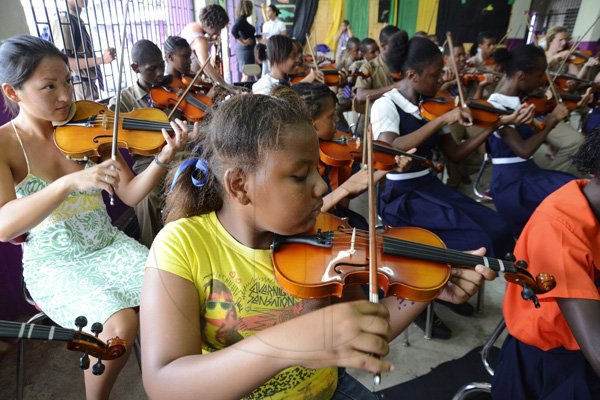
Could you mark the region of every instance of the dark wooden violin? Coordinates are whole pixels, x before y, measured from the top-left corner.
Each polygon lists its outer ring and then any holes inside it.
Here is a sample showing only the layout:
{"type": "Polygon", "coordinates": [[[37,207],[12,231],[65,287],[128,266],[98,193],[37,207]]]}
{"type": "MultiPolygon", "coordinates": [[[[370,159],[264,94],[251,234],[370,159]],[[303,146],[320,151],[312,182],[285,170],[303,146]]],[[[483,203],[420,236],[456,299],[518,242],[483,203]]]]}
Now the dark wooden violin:
{"type": "Polygon", "coordinates": [[[126,341],[117,337],[108,340],[104,342],[97,337],[103,330],[102,324],[98,323],[94,323],[91,328],[95,336],[82,332],[82,328],[87,325],[87,319],[81,316],[76,319],[75,324],[80,330],[75,330],[52,326],[48,326],[7,321],[0,321],[0,338],[7,339],[57,340],[67,342],[66,347],[70,350],[84,353],[80,360],[80,365],[82,369],[88,369],[90,363],[89,356],[97,358],[98,362],[94,365],[92,370],[95,375],[103,374],[105,366],[102,364],[102,360],[113,360],[118,358],[126,353],[126,341]]]}
{"type": "MultiPolygon", "coordinates": [[[[548,292],[557,285],[552,275],[541,273],[534,278],[526,269],[528,265],[523,261],[517,262],[473,255],[459,251],[447,249],[441,239],[432,232],[416,227],[397,228],[387,228],[384,234],[377,234],[376,241],[378,286],[384,293],[420,302],[432,301],[439,295],[450,278],[452,267],[470,268],[478,264],[485,265],[495,271],[503,273],[505,280],[523,287],[522,295],[524,300],[532,300],[537,308],[539,303],[536,295],[548,292]]],[[[368,284],[369,244],[367,233],[350,227],[345,220],[328,214],[320,214],[316,226],[307,234],[293,237],[275,236],[272,247],[272,257],[276,279],[283,289],[292,295],[302,298],[323,298],[331,296],[342,297],[344,285],[368,284]]]]}
{"type": "Polygon", "coordinates": [[[210,110],[212,106],[212,100],[206,95],[192,91],[187,92],[180,102],[180,93],[183,93],[188,86],[184,84],[181,79],[172,76],[163,83],[163,84],[156,86],[151,89],[149,94],[153,103],[162,109],[168,108],[171,109],[176,106],[182,113],[186,120],[194,122],[202,119],[210,110]]]}
{"type": "MultiPolygon", "coordinates": [[[[113,144],[113,125],[115,121],[115,114],[102,104],[84,100],[73,102],[72,118],[55,127],[54,136],[55,143],[59,150],[69,158],[78,159],[86,159],[90,157],[97,157],[113,144]]],[[[158,154],[166,142],[160,130],[173,131],[166,114],[161,110],[154,108],[135,109],[131,112],[122,114],[117,122],[119,135],[117,141],[118,147],[127,149],[131,154],[148,155],[158,154]]],[[[188,129],[193,129],[193,125],[188,125],[188,129]]]]}
{"type": "MultiPolygon", "coordinates": [[[[470,109],[474,125],[487,128],[493,127],[498,121],[501,115],[511,115],[512,111],[496,108],[490,103],[481,99],[476,100],[469,100],[465,102],[466,106],[470,109]]],[[[438,96],[431,98],[424,98],[420,104],[420,111],[425,119],[432,120],[446,113],[459,106],[458,102],[452,97],[448,95],[438,96]]]]}
{"type": "MultiPolygon", "coordinates": [[[[320,140],[320,160],[325,164],[338,167],[345,166],[350,166],[354,162],[362,162],[363,158],[363,146],[360,140],[338,131],[335,138],[331,140],[320,140]]],[[[374,168],[379,170],[386,171],[393,169],[397,166],[395,156],[407,156],[420,163],[425,167],[432,168],[437,172],[443,171],[444,165],[439,163],[435,163],[424,157],[402,151],[382,141],[373,141],[374,168]]]]}

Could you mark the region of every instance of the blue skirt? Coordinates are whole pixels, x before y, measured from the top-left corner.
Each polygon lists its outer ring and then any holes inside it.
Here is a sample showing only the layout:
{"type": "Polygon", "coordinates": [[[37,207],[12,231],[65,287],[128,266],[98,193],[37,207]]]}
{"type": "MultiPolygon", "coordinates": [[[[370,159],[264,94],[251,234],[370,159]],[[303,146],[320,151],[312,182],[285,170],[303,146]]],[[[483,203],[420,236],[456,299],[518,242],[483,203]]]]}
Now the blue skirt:
{"type": "Polygon", "coordinates": [[[411,226],[420,227],[431,231],[439,236],[449,248],[457,250],[472,250],[484,246],[487,250],[486,256],[495,257],[503,257],[514,249],[514,240],[508,226],[497,213],[442,183],[432,172],[425,176],[409,180],[393,181],[389,179],[385,181],[385,187],[381,193],[379,203],[379,212],[384,224],[393,227],[411,226]]]}
{"type": "Polygon", "coordinates": [[[600,400],[600,377],[596,375],[581,351],[573,351],[567,350],[562,347],[544,351],[524,343],[508,335],[503,345],[492,381],[492,399],[497,400],[528,400],[532,399],[541,400],[600,400]]]}
{"type": "Polygon", "coordinates": [[[499,214],[510,223],[513,234],[518,237],[530,217],[540,203],[550,194],[577,177],[570,174],[558,171],[541,169],[532,160],[510,164],[498,164],[493,166],[491,190],[495,206],[499,214]]]}

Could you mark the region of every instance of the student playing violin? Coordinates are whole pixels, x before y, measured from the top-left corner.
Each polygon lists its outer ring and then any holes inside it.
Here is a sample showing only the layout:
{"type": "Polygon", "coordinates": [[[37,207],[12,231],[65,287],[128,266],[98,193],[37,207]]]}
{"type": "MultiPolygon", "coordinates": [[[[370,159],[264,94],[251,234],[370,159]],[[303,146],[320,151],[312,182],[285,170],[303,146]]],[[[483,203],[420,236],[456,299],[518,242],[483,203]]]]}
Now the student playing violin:
{"type": "MultiPolygon", "coordinates": [[[[452,187],[457,187],[462,183],[467,184],[471,183],[470,175],[478,171],[479,167],[482,162],[485,151],[483,143],[468,156],[458,162],[447,160],[448,177],[447,184],[452,187]]],[[[474,79],[466,82],[462,77],[468,75],[464,70],[466,63],[465,52],[463,44],[455,41],[453,44],[453,49],[454,59],[456,63],[457,69],[461,75],[461,80],[466,98],[479,99],[483,98],[483,91],[496,81],[497,77],[491,74],[481,72],[482,80],[474,79]]],[[[440,87],[441,92],[446,91],[454,96],[458,95],[455,76],[451,67],[452,64],[449,43],[444,46],[444,73],[442,79],[444,83],[440,87]]],[[[485,130],[485,128],[474,126],[466,126],[459,124],[451,124],[449,128],[454,140],[459,143],[472,137],[477,136],[485,130]]]]}
{"type": "MultiPolygon", "coordinates": [[[[559,104],[544,119],[545,128],[537,133],[529,124],[504,125],[497,130],[487,139],[491,152],[493,166],[491,189],[496,209],[511,225],[514,235],[518,236],[535,209],[545,197],[576,177],[563,172],[541,169],[530,158],[545,140],[552,129],[569,114],[565,105],[559,104]]],[[[498,108],[507,109],[515,109],[521,106],[520,96],[527,95],[539,87],[546,71],[546,59],[542,50],[534,45],[518,46],[507,55],[506,68],[506,78],[496,92],[487,100],[498,108]]]]}
{"type": "MultiPolygon", "coordinates": [[[[272,35],[267,42],[267,56],[271,67],[269,73],[260,78],[252,87],[252,92],[258,94],[264,94],[268,95],[275,86],[280,85],[289,86],[289,76],[296,68],[298,60],[298,47],[295,46],[293,40],[287,36],[283,35],[272,35]]],[[[323,77],[319,70],[310,69],[310,72],[300,81],[303,82],[323,81],[323,77]]]]}
{"type": "MultiPolygon", "coordinates": [[[[76,316],[84,315],[91,321],[103,323],[104,329],[100,336],[103,340],[117,336],[126,340],[129,354],[137,334],[138,320],[133,308],[139,305],[143,263],[149,252],[146,248],[112,226],[101,196],[102,189],[117,196],[127,205],[136,205],[162,178],[166,170],[160,165],[170,162],[176,153],[184,147],[187,135],[187,127],[178,121],[171,124],[175,133],[173,137],[163,131],[166,143],[154,162],[140,175],[134,176],[123,159],[111,160],[109,154],[104,154],[96,161],[83,164],[67,159],[54,144],[52,121],[68,120],[72,104],[73,91],[67,57],[49,42],[32,36],[24,35],[7,39],[0,44],[0,81],[5,102],[20,110],[15,118],[0,128],[0,241],[9,241],[27,233],[23,248],[23,268],[27,288],[38,305],[54,321],[64,327],[73,328],[76,316]]],[[[106,371],[100,376],[93,376],[90,369],[84,372],[87,399],[107,399],[119,372],[127,360],[126,356],[106,363],[106,371]]]]}
{"type": "MultiPolygon", "coordinates": [[[[458,107],[428,122],[422,117],[418,105],[423,96],[434,96],[440,87],[443,70],[443,57],[438,47],[428,39],[416,37],[409,40],[405,31],[401,31],[390,38],[385,62],[393,73],[402,72],[402,78],[398,83],[397,89],[392,89],[375,102],[371,111],[374,139],[384,141],[401,150],[417,147],[416,154],[429,159],[433,159],[435,147],[439,147],[449,160],[459,161],[476,150],[493,130],[489,128],[483,132],[460,143],[456,143],[446,126],[472,118],[468,111],[458,107]]],[[[385,225],[396,227],[405,226],[417,226],[433,231],[451,248],[463,250],[483,246],[490,254],[503,255],[512,250],[514,242],[507,225],[497,213],[443,184],[432,170],[413,163],[412,170],[402,173],[388,173],[379,197],[379,213],[385,225]]],[[[434,319],[438,327],[437,338],[450,338],[450,331],[439,319],[434,319]]],[[[518,111],[510,116],[502,116],[503,122],[528,117],[518,111]]],[[[419,317],[420,326],[424,326],[425,314],[419,317]]]]}
{"type": "Polygon", "coordinates": [[[165,61],[166,61],[166,66],[165,73],[179,79],[190,74],[191,70],[191,58],[192,50],[188,42],[184,38],[177,36],[168,36],[163,45],[165,61]]]}
{"type": "MultiPolygon", "coordinates": [[[[483,143],[493,129],[489,128],[480,135],[467,139],[460,144],[456,143],[445,126],[470,119],[470,112],[458,107],[428,122],[421,115],[417,105],[423,96],[434,96],[438,90],[443,69],[442,53],[429,39],[416,37],[409,40],[406,32],[402,31],[390,38],[388,55],[386,61],[392,72],[402,72],[403,77],[398,88],[388,92],[373,105],[371,119],[375,138],[389,143],[402,150],[417,147],[417,154],[431,159],[437,145],[450,160],[457,161],[470,154],[483,143]]],[[[388,173],[385,186],[381,194],[379,211],[384,223],[390,226],[419,226],[435,232],[451,248],[462,249],[483,246],[492,254],[503,255],[512,249],[513,241],[507,225],[498,214],[443,184],[431,171],[414,163],[410,173],[388,173]]],[[[529,116],[519,110],[509,116],[502,116],[497,124],[526,120],[529,116]]]]}
{"type": "Polygon", "coordinates": [[[486,68],[493,63],[493,58],[492,56],[496,48],[497,44],[497,40],[494,34],[487,31],[482,31],[477,36],[477,53],[473,56],[468,59],[467,63],[469,67],[486,68]]]}
{"type": "MultiPolygon", "coordinates": [[[[329,212],[340,217],[349,217],[349,225],[368,231],[368,225],[365,219],[359,214],[349,209],[349,200],[353,198],[367,190],[368,176],[365,169],[360,169],[359,163],[348,166],[334,166],[328,165],[319,160],[319,173],[325,181],[328,188],[327,193],[324,197],[324,203],[321,212],[329,212]]],[[[337,116],[335,112],[336,97],[329,87],[323,84],[315,83],[300,83],[291,87],[304,102],[314,127],[320,140],[333,140],[337,132],[337,116]]],[[[401,171],[409,166],[411,160],[406,157],[398,157],[399,165],[397,170],[401,171]]],[[[375,180],[379,181],[388,172],[382,171],[375,171],[375,180]]]]}
{"type": "MultiPolygon", "coordinates": [[[[149,93],[150,89],[163,81],[164,69],[164,63],[160,49],[151,41],[143,39],[133,45],[131,53],[132,62],[131,69],[139,75],[137,81],[131,86],[122,91],[120,107],[121,112],[129,112],[136,108],[145,108],[153,106],[149,93]]],[[[149,248],[154,238],[163,225],[162,220],[161,207],[163,199],[162,183],[155,186],[134,208],[140,229],[139,241],[149,248]]],[[[132,169],[137,174],[142,173],[155,159],[151,156],[133,155],[134,162],[132,169]]],[[[108,108],[114,112],[116,105],[116,97],[112,97],[109,102],[108,108]]]]}
{"type": "MultiPolygon", "coordinates": [[[[387,372],[393,367],[385,360],[390,340],[401,332],[427,306],[390,296],[377,305],[363,300],[332,304],[332,299],[305,300],[285,294],[275,281],[270,248],[274,234],[297,235],[312,229],[322,208],[326,186],[318,172],[318,139],[301,102],[269,96],[250,94],[232,97],[214,111],[200,146],[203,150],[201,158],[187,160],[177,169],[174,187],[168,196],[165,210],[167,223],[154,242],[146,265],[141,312],[143,375],[145,389],[151,398],[197,399],[199,392],[206,398],[311,398],[328,399],[344,393],[352,398],[371,399],[377,398],[348,374],[338,374],[338,367],[354,367],[373,372],[387,372]]],[[[474,270],[458,269],[440,296],[455,302],[465,301],[485,279],[493,278],[491,271],[479,266],[474,270]]],[[[357,286],[346,298],[361,298],[361,289],[357,286]]]]}
{"type": "Polygon", "coordinates": [[[587,135],[584,143],[574,158],[574,162],[583,174],[591,176],[591,180],[573,180],[548,196],[535,211],[524,228],[515,248],[515,256],[528,262],[528,271],[534,273],[543,270],[556,276],[557,286],[548,294],[540,296],[541,307],[536,309],[519,301],[520,296],[509,284],[504,299],[503,311],[509,335],[505,339],[495,371],[492,384],[492,399],[512,399],[516,400],[537,399],[590,400],[600,398],[600,238],[598,230],[600,214],[600,129],[587,135]]]}

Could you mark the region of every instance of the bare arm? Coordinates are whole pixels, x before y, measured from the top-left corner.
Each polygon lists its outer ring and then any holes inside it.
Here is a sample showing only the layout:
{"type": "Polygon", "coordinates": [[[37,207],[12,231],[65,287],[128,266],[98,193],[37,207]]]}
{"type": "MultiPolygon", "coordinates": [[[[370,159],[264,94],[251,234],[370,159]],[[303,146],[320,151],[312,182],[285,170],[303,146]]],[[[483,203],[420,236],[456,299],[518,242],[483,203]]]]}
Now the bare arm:
{"type": "Polygon", "coordinates": [[[587,299],[557,298],[558,305],[579,345],[586,359],[591,365],[598,376],[600,377],[600,301],[587,299]]]}
{"type": "MultiPolygon", "coordinates": [[[[210,45],[207,39],[203,37],[197,37],[191,44],[192,49],[197,58],[200,65],[204,65],[209,58],[209,49],[210,45]]],[[[204,71],[213,81],[218,83],[223,86],[230,87],[225,81],[218,71],[209,63],[205,66],[204,71]]]]}
{"type": "MultiPolygon", "coordinates": [[[[166,170],[153,161],[141,174],[134,176],[124,160],[118,152],[117,160],[119,164],[119,178],[120,182],[116,190],[117,195],[126,204],[133,207],[139,203],[159,182],[165,174],[166,170]]],[[[162,163],[167,164],[171,162],[176,154],[184,148],[187,142],[187,125],[182,121],[177,119],[171,123],[175,133],[172,138],[164,129],[162,133],[166,143],[157,158],[162,163]]],[[[197,123],[194,128],[197,129],[197,123]]]]}
{"type": "Polygon", "coordinates": [[[44,188],[30,195],[17,199],[14,187],[14,178],[8,164],[5,160],[0,160],[0,241],[6,242],[32,229],[50,215],[70,193],[77,190],[81,191],[98,188],[112,192],[111,186],[104,181],[105,177],[110,176],[118,185],[118,173],[114,168],[118,164],[110,160],[96,166],[66,175],[54,181],[44,188]]]}
{"type": "Polygon", "coordinates": [[[310,368],[320,368],[339,365],[358,367],[374,372],[390,370],[389,362],[371,357],[369,353],[383,356],[389,351],[386,339],[390,334],[385,307],[363,301],[336,304],[301,316],[264,330],[221,350],[207,354],[201,355],[201,337],[199,320],[200,306],[196,288],[191,282],[170,273],[151,268],[146,268],[142,292],[141,319],[143,374],[144,387],[151,399],[197,399],[200,392],[207,399],[239,399],[264,383],[278,372],[290,366],[301,365],[310,368]],[[324,337],[331,338],[325,347],[322,342],[324,337]]]}

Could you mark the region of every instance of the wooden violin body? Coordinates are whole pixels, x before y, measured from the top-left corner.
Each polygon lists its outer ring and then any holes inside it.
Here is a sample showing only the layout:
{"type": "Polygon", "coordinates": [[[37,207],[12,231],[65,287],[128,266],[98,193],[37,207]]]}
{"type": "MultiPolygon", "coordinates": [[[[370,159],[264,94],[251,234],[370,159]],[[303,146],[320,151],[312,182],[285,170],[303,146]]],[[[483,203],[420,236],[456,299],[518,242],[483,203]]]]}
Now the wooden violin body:
{"type": "MultiPolygon", "coordinates": [[[[354,138],[347,134],[338,131],[335,138],[331,140],[320,140],[320,159],[324,164],[338,167],[351,166],[353,162],[362,162],[363,158],[363,146],[359,139],[354,138]]],[[[434,163],[423,157],[401,151],[382,141],[373,141],[373,167],[378,170],[389,171],[397,166],[396,156],[405,156],[410,157],[420,162],[423,166],[433,168],[436,172],[441,172],[444,168],[443,164],[434,163]]]]}
{"type": "Polygon", "coordinates": [[[210,110],[212,106],[212,100],[207,96],[203,94],[190,91],[186,94],[184,99],[178,103],[179,99],[178,93],[183,92],[187,86],[179,79],[173,77],[168,84],[152,87],[149,93],[153,103],[162,109],[169,108],[173,108],[177,105],[177,108],[181,111],[186,120],[194,122],[202,119],[210,110]]]}
{"type": "MultiPolygon", "coordinates": [[[[104,105],[86,100],[74,102],[75,112],[70,120],[55,127],[54,140],[57,147],[68,157],[76,159],[83,159],[87,157],[97,157],[110,150],[112,143],[114,118],[115,114],[104,105]]],[[[136,109],[129,113],[122,113],[119,123],[118,147],[127,149],[131,154],[150,155],[159,153],[165,143],[161,128],[172,131],[166,115],[163,111],[153,108],[136,109]]]]}
{"type": "MultiPolygon", "coordinates": [[[[385,293],[415,301],[431,301],[439,295],[450,278],[452,267],[473,267],[478,264],[489,265],[492,270],[504,272],[505,280],[523,286],[523,298],[537,302],[536,294],[545,293],[555,287],[556,283],[552,275],[540,274],[534,279],[525,269],[526,265],[523,261],[515,264],[511,261],[482,257],[448,249],[437,235],[424,229],[411,227],[398,228],[387,228],[385,234],[378,234],[376,238],[377,256],[376,262],[379,288],[385,293]]],[[[313,230],[306,235],[290,237],[275,236],[272,248],[272,257],[276,279],[282,288],[292,295],[302,298],[322,298],[330,296],[342,297],[344,286],[368,283],[369,266],[368,237],[364,231],[357,231],[353,236],[353,229],[342,219],[326,214],[320,214],[313,230]]]]}

